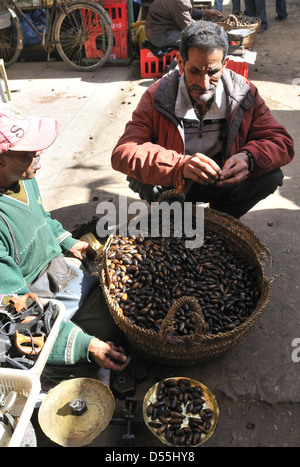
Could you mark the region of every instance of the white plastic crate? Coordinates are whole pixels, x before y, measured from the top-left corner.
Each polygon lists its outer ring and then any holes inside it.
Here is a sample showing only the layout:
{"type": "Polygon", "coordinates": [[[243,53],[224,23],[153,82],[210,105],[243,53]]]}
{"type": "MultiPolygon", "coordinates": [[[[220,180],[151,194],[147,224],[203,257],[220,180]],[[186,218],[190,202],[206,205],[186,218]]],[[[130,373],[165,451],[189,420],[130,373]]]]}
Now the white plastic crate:
{"type": "Polygon", "coordinates": [[[27,399],[16,428],[9,443],[9,447],[15,447],[20,445],[33,412],[41,390],[40,377],[59,331],[60,325],[66,312],[64,304],[54,299],[52,300],[41,300],[44,306],[50,301],[58,306],[58,315],[54,323],[42,349],[34,365],[28,370],[0,367],[0,393],[5,395],[11,391],[16,391],[18,395],[25,396],[27,399]]]}
{"type": "Polygon", "coordinates": [[[14,431],[7,447],[18,447],[20,446],[31,417],[41,388],[40,381],[37,375],[31,374],[27,371],[2,368],[0,372],[0,393],[5,395],[14,390],[18,396],[22,396],[26,398],[26,401],[14,431]]]}

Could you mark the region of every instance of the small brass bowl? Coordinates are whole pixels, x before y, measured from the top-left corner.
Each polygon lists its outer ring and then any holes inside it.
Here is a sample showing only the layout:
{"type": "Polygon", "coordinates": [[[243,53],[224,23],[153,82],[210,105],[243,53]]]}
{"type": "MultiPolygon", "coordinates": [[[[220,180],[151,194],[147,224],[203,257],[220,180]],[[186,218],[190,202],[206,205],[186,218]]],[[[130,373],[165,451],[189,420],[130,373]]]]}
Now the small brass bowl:
{"type": "MultiPolygon", "coordinates": [[[[203,405],[203,409],[210,409],[213,413],[210,420],[210,426],[206,433],[201,433],[201,436],[198,442],[194,444],[192,443],[187,445],[174,443],[166,438],[166,431],[161,434],[157,434],[157,428],[151,426],[150,422],[161,422],[158,418],[154,419],[146,413],[149,405],[155,403],[157,400],[157,395],[161,382],[157,383],[149,389],[144,398],[143,403],[143,414],[144,420],[148,428],[162,443],[170,446],[183,447],[195,447],[199,446],[208,440],[215,430],[218,422],[219,410],[215,397],[207,387],[198,381],[184,377],[173,377],[162,380],[165,382],[172,380],[177,384],[181,380],[188,382],[191,388],[198,387],[202,390],[202,399],[206,400],[203,405]]],[[[180,405],[182,409],[182,415],[186,416],[182,419],[181,428],[189,426],[189,418],[199,418],[199,414],[194,414],[190,412],[187,412],[187,408],[188,404],[180,401],[180,405]]]]}

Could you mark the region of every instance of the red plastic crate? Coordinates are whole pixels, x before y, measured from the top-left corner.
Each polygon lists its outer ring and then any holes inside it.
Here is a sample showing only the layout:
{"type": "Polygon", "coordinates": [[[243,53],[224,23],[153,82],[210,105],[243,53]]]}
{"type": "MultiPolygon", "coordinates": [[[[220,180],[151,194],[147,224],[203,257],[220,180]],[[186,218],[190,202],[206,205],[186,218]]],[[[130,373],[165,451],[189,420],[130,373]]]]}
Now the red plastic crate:
{"type": "Polygon", "coordinates": [[[123,59],[128,59],[128,31],[115,31],[113,32],[114,40],[114,44],[109,58],[110,60],[123,59]]]}
{"type": "MultiPolygon", "coordinates": [[[[109,58],[110,60],[119,59],[128,59],[128,27],[127,30],[119,31],[113,30],[113,39],[114,41],[112,51],[109,58]]],[[[86,58],[89,59],[96,58],[101,50],[102,44],[102,35],[103,31],[102,26],[95,25],[93,29],[93,33],[91,36],[89,41],[85,43],[85,48],[86,58]]]]}
{"type": "Polygon", "coordinates": [[[104,2],[103,4],[103,8],[105,9],[112,20],[112,28],[113,32],[116,31],[121,31],[128,30],[128,24],[127,3],[125,2],[120,2],[116,3],[108,2],[104,2]]]}
{"type": "Polygon", "coordinates": [[[230,69],[241,75],[246,78],[248,78],[248,70],[249,66],[247,62],[243,62],[239,61],[229,60],[226,66],[226,68],[230,69]]]}
{"type": "Polygon", "coordinates": [[[163,76],[166,66],[170,64],[173,60],[177,54],[178,50],[174,50],[170,52],[161,58],[157,58],[149,49],[143,48],[140,51],[140,66],[141,78],[148,78],[159,77],[163,76]]]}

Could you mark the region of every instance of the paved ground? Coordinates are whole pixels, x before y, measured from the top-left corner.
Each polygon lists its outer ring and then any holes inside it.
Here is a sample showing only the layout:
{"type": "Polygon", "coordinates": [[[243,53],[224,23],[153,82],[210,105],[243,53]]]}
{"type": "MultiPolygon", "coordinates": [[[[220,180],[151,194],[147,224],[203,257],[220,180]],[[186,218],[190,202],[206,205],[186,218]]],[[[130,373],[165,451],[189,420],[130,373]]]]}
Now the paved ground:
{"type": "MultiPolygon", "coordinates": [[[[193,377],[207,385],[216,396],[220,410],[219,424],[214,434],[204,446],[217,447],[227,446],[238,447],[266,446],[271,447],[294,447],[300,445],[300,379],[299,374],[300,360],[299,259],[300,200],[299,195],[299,147],[300,87],[300,64],[299,43],[300,1],[287,1],[289,17],[286,22],[275,22],[275,0],[267,1],[269,29],[256,37],[257,61],[249,70],[249,78],[256,84],[276,118],[286,126],[295,139],[296,159],[284,169],[286,183],[275,194],[259,204],[242,219],[269,248],[273,256],[273,265],[268,274],[274,278],[270,302],[253,331],[241,342],[220,357],[201,365],[176,369],[176,375],[193,377]]],[[[61,62],[21,61],[6,71],[14,103],[30,113],[55,117],[59,121],[60,134],[55,144],[45,154],[42,161],[43,167],[38,177],[46,208],[70,230],[95,215],[97,204],[104,199],[116,201],[119,194],[134,196],[128,191],[124,175],[112,172],[110,165],[110,153],[143,92],[152,80],[140,80],[138,60],[134,60],[129,67],[106,67],[94,73],[76,73],[61,62]]],[[[150,365],[147,380],[137,386],[135,397],[138,401],[135,422],[132,427],[135,437],[130,446],[163,447],[143,425],[141,407],[143,396],[156,380],[159,368],[150,365]]],[[[125,427],[110,425],[90,446],[119,447],[129,445],[119,436],[125,432],[125,427]]],[[[38,445],[47,446],[54,444],[38,432],[38,445]]],[[[227,0],[224,7],[224,14],[231,12],[227,0]]]]}

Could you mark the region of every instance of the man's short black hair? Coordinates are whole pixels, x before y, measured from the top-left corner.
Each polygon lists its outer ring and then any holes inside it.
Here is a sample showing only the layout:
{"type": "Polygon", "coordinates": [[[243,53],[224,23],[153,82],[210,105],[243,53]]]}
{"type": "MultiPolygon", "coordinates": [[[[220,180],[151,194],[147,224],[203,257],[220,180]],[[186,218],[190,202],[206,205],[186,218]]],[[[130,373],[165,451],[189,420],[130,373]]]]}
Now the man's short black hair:
{"type": "Polygon", "coordinates": [[[213,22],[199,20],[189,25],[181,32],[181,40],[180,51],[184,64],[188,59],[188,52],[189,48],[194,47],[206,52],[211,53],[216,50],[223,50],[223,58],[222,62],[223,64],[228,52],[228,42],[227,35],[224,28],[213,22]]]}

